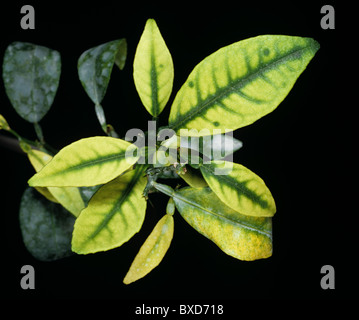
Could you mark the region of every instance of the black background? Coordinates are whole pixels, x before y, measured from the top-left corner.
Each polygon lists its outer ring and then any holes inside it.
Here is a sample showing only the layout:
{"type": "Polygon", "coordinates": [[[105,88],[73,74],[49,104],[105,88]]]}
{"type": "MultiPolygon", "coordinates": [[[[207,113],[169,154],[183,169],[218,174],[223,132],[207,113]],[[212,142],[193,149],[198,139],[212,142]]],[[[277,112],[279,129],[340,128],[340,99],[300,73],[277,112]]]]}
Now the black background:
{"type": "MultiPolygon", "coordinates": [[[[145,278],[128,286],[122,285],[122,280],[139,248],[157,222],[164,213],[167,197],[160,195],[153,195],[142,230],[121,247],[107,252],[84,256],[75,256],[54,262],[38,262],[26,251],[21,238],[18,220],[19,201],[33,170],[25,157],[0,146],[1,194],[1,295],[6,298],[23,299],[48,298],[108,298],[131,301],[135,305],[150,299],[184,301],[188,299],[205,302],[248,299],[315,299],[358,298],[358,273],[355,261],[358,252],[356,230],[353,218],[357,211],[353,176],[354,130],[350,124],[354,105],[345,102],[341,88],[343,81],[338,53],[339,33],[345,18],[341,7],[333,1],[301,3],[290,1],[264,5],[256,2],[246,4],[229,1],[197,3],[168,2],[162,5],[104,1],[73,5],[49,2],[34,2],[3,4],[0,13],[1,28],[0,59],[9,44],[14,41],[27,41],[59,50],[62,60],[62,71],[59,88],[53,106],[41,122],[46,141],[58,149],[81,138],[103,134],[94,113],[94,107],[81,85],[77,75],[77,60],[83,51],[108,41],[125,37],[128,43],[128,56],[124,71],[114,69],[107,93],[102,104],[108,120],[122,137],[130,127],[147,130],[147,122],[150,118],[141,103],[134,86],[132,75],[133,56],[147,18],[155,18],[173,58],[175,70],[173,94],[161,117],[162,125],[166,123],[174,96],[195,65],[208,55],[220,48],[237,41],[261,34],[282,34],[312,37],[320,43],[321,47],[288,96],[274,112],[251,125],[236,131],[234,135],[244,143],[243,148],[236,153],[234,161],[245,165],[264,179],[276,200],[277,212],[273,219],[273,256],[268,259],[251,262],[242,262],[224,254],[211,242],[196,232],[176,212],[174,240],[161,264],[145,278]],[[320,26],[320,8],[326,4],[332,4],[336,10],[336,30],[322,30],[320,26]],[[20,267],[26,264],[34,266],[36,274],[36,290],[22,290],[20,286],[20,267]],[[32,4],[35,9],[35,30],[22,30],[20,26],[20,7],[25,4],[32,4]],[[320,268],[327,263],[335,268],[335,290],[322,290],[320,268]]],[[[1,81],[0,94],[0,111],[15,130],[25,137],[35,139],[34,127],[17,115],[6,96],[1,81]]]]}

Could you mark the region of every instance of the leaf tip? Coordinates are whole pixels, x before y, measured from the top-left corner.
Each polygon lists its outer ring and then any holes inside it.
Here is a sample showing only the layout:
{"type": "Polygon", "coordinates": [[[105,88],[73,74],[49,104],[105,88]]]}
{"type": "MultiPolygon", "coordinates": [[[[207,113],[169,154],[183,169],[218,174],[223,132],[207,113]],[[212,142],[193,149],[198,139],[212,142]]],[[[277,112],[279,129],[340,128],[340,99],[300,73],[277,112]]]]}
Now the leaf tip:
{"type": "Polygon", "coordinates": [[[135,281],[136,280],[130,279],[132,278],[128,276],[128,273],[123,280],[123,282],[126,286],[127,285],[135,281]]]}
{"type": "Polygon", "coordinates": [[[148,18],[146,22],[146,26],[150,26],[157,25],[156,21],[154,21],[156,20],[152,18],[148,18]]]}
{"type": "Polygon", "coordinates": [[[72,236],[71,245],[71,251],[77,254],[84,254],[93,253],[84,249],[84,248],[78,240],[77,236],[76,223],[77,219],[75,222],[74,229],[72,236]]]}
{"type": "Polygon", "coordinates": [[[311,49],[314,54],[320,49],[320,45],[319,42],[312,38],[308,38],[309,42],[309,45],[311,49]]]}
{"type": "Polygon", "coordinates": [[[32,176],[28,181],[28,185],[31,187],[38,186],[36,183],[36,174],[32,176]]]}

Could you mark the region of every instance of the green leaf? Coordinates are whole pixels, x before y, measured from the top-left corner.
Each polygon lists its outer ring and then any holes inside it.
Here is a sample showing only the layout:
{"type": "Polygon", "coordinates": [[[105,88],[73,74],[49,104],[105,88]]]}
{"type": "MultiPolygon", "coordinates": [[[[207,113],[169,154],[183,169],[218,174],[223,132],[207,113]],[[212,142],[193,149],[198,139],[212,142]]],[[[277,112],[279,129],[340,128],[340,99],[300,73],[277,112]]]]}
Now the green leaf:
{"type": "Polygon", "coordinates": [[[53,102],[59,83],[61,68],[61,60],[59,52],[45,47],[23,42],[14,42],[8,46],[5,52],[3,64],[3,79],[7,95],[11,103],[19,115],[24,119],[32,123],[39,122],[49,110],[53,102]]]}
{"type": "Polygon", "coordinates": [[[78,72],[80,80],[85,90],[92,101],[97,105],[101,103],[105,95],[111,75],[114,63],[116,63],[122,71],[125,63],[127,52],[127,43],[125,39],[119,39],[95,47],[83,52],[78,61],[78,72]]]}
{"type": "Polygon", "coordinates": [[[238,42],[220,49],[206,58],[196,66],[176,96],[171,109],[169,120],[169,126],[177,132],[181,129],[195,129],[190,132],[182,132],[181,135],[201,136],[210,135],[213,129],[220,129],[224,132],[232,131],[252,123],[275,109],[291,90],[298,77],[304,70],[319,48],[319,44],[314,39],[280,35],[263,35],[238,42]]]}
{"type": "Polygon", "coordinates": [[[172,89],[174,74],[173,64],[171,55],[163,39],[154,19],[148,19],[136,51],[133,68],[134,68],[134,80],[137,91],[143,104],[152,116],[157,117],[163,110],[170,96],[172,89]]]}
{"type": "Polygon", "coordinates": [[[102,186],[93,196],[88,205],[81,213],[75,224],[72,242],[72,250],[77,253],[82,254],[95,253],[93,252],[104,251],[118,247],[130,239],[133,235],[139,231],[144,220],[146,208],[146,201],[142,195],[142,193],[146,185],[146,179],[144,175],[145,170],[145,166],[139,166],[135,169],[102,186]]]}
{"type": "Polygon", "coordinates": [[[203,176],[209,186],[224,203],[241,214],[252,216],[272,216],[276,213],[276,208],[274,200],[269,190],[262,179],[244,166],[235,163],[224,161],[213,161],[209,164],[205,164],[200,167],[203,176]]]}
{"type": "Polygon", "coordinates": [[[92,197],[98,190],[102,185],[95,185],[97,186],[83,187],[79,187],[80,193],[85,204],[85,206],[87,206],[89,202],[92,197]]]}
{"type": "Polygon", "coordinates": [[[246,216],[239,213],[224,205],[218,197],[208,188],[199,189],[188,187],[174,192],[173,197],[176,207],[182,216],[193,228],[206,237],[211,240],[222,250],[227,254],[241,260],[253,260],[270,257],[272,253],[272,227],[271,218],[255,217],[246,216]]]}
{"type": "Polygon", "coordinates": [[[174,227],[174,221],[172,215],[167,214],[163,217],[162,217],[153,230],[140,249],[123,281],[125,284],[129,284],[142,278],[155,268],[161,262],[165,255],[169,247],[173,237],[174,227]]]}
{"type": "Polygon", "coordinates": [[[92,137],[79,140],[65,147],[39,172],[32,177],[28,182],[30,186],[92,186],[105,183],[115,178],[133,165],[138,160],[138,156],[134,155],[138,147],[123,140],[110,137],[92,137]]]}
{"type": "Polygon", "coordinates": [[[71,249],[71,239],[75,218],[59,205],[49,201],[40,195],[32,188],[27,188],[24,193],[21,200],[19,218],[21,231],[24,243],[28,251],[37,259],[43,261],[51,261],[63,258],[72,254],[71,249]]]}

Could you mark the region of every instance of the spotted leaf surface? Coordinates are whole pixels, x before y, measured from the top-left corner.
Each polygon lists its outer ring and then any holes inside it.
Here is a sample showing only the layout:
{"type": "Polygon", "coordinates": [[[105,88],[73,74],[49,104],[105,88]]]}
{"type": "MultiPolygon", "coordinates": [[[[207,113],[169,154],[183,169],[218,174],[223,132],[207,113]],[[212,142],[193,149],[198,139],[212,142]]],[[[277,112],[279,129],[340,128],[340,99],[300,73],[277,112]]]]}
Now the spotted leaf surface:
{"type": "Polygon", "coordinates": [[[272,225],[271,218],[259,217],[252,217],[241,214],[228,207],[208,188],[203,188],[199,189],[188,187],[173,192],[173,199],[177,209],[181,215],[193,228],[206,237],[211,240],[223,251],[227,254],[241,260],[253,260],[270,257],[272,253],[272,225]]]}
{"type": "Polygon", "coordinates": [[[164,41],[155,21],[156,20],[150,19],[147,22],[136,51],[134,62],[134,80],[137,91],[143,104],[151,115],[156,117],[161,113],[167,102],[171,93],[172,89],[174,74],[173,64],[171,55],[164,41]]]}
{"type": "Polygon", "coordinates": [[[146,275],[156,267],[161,262],[165,255],[169,247],[173,237],[174,227],[174,221],[172,215],[167,214],[163,217],[162,217],[153,230],[140,249],[123,281],[126,284],[128,284],[138,280],[146,275]]]}
{"type": "Polygon", "coordinates": [[[79,140],[67,146],[61,150],[54,157],[43,169],[32,177],[28,182],[30,186],[55,186],[59,187],[64,186],[92,186],[105,183],[115,178],[133,165],[138,159],[136,152],[137,147],[123,140],[110,137],[92,137],[79,140]]]}
{"type": "Polygon", "coordinates": [[[139,231],[144,220],[146,208],[146,199],[141,195],[146,185],[146,179],[144,175],[144,166],[139,166],[135,169],[102,186],[92,197],[88,205],[81,213],[75,224],[72,242],[72,250],[77,253],[81,254],[85,254],[108,250],[120,246],[125,242],[129,240],[133,235],[139,231]]]}
{"type": "Polygon", "coordinates": [[[203,164],[200,169],[204,178],[209,186],[222,201],[228,206],[244,215],[257,216],[272,216],[276,213],[276,208],[274,200],[269,190],[262,179],[254,173],[242,165],[230,162],[222,161],[213,161],[209,164],[203,164]]]}
{"type": "Polygon", "coordinates": [[[61,60],[59,52],[45,47],[23,42],[14,42],[8,46],[5,52],[3,64],[3,77],[6,93],[12,105],[20,116],[31,123],[39,122],[49,110],[53,102],[59,83],[61,68],[61,60]]]}
{"type": "Polygon", "coordinates": [[[86,51],[81,55],[78,61],[78,72],[80,80],[85,90],[92,101],[96,104],[100,104],[106,93],[114,63],[116,63],[120,69],[124,68],[127,52],[127,44],[125,39],[119,39],[97,46],[86,51]]]}
{"type": "Polygon", "coordinates": [[[19,218],[21,231],[24,243],[28,251],[37,259],[43,261],[51,261],[60,259],[68,256],[72,254],[71,249],[71,240],[75,218],[58,204],[49,201],[43,197],[31,188],[27,188],[24,193],[21,200],[19,218]]]}
{"type": "Polygon", "coordinates": [[[188,132],[182,131],[181,135],[201,136],[211,134],[211,130],[220,129],[224,132],[232,131],[250,124],[274,110],[287,95],[300,75],[304,70],[319,48],[319,44],[315,40],[308,38],[278,35],[263,35],[238,42],[220,49],[206,58],[196,66],[176,96],[171,109],[169,120],[169,126],[177,132],[181,129],[193,130],[188,132]]]}

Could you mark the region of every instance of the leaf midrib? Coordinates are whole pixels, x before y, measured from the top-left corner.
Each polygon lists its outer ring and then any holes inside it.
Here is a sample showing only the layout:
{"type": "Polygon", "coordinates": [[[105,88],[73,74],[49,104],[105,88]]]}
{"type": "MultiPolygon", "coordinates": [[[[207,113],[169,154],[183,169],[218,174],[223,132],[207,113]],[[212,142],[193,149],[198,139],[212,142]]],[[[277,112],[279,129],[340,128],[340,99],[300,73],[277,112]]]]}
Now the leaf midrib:
{"type": "Polygon", "coordinates": [[[173,196],[179,200],[184,202],[196,208],[201,210],[206,213],[211,214],[221,219],[226,220],[231,224],[234,225],[238,225],[243,228],[253,231],[257,232],[271,238],[271,236],[270,232],[267,232],[258,228],[256,228],[247,224],[222,215],[216,212],[211,211],[196,203],[180,195],[176,192],[175,192],[173,196]]]}
{"type": "MultiPolygon", "coordinates": [[[[309,49],[311,46],[310,44],[306,46],[299,49],[293,50],[287,54],[284,55],[277,60],[273,60],[261,68],[252,73],[247,76],[234,80],[231,85],[225,86],[216,91],[220,91],[219,94],[213,94],[208,96],[210,97],[202,101],[203,103],[196,106],[191,109],[181,120],[170,126],[171,129],[176,130],[179,126],[192,120],[197,114],[201,114],[204,110],[208,109],[216,100],[220,100],[224,97],[244,86],[255,78],[260,74],[272,69],[283,61],[289,60],[290,57],[298,55],[298,53],[309,49]]],[[[186,80],[185,84],[188,82],[186,80]]]]}
{"type": "Polygon", "coordinates": [[[99,166],[100,166],[104,163],[108,162],[112,162],[116,160],[121,160],[126,157],[126,153],[115,153],[117,154],[110,155],[108,156],[95,159],[91,159],[80,163],[70,167],[64,170],[61,170],[59,173],[63,174],[64,172],[75,171],[80,170],[86,167],[99,166]]]}
{"type": "Polygon", "coordinates": [[[88,238],[88,240],[91,240],[95,238],[103,229],[107,227],[109,223],[112,219],[118,212],[118,210],[122,205],[129,195],[139,180],[139,179],[142,173],[143,174],[145,166],[144,168],[139,168],[137,172],[134,174],[129,183],[128,183],[123,191],[121,196],[117,203],[114,206],[110,212],[106,215],[101,223],[98,227],[88,238]]]}
{"type": "MultiPolygon", "coordinates": [[[[268,201],[262,199],[261,195],[256,194],[255,192],[246,187],[245,183],[248,181],[244,181],[240,182],[231,177],[227,175],[216,175],[216,180],[220,181],[228,186],[238,190],[242,193],[241,194],[252,201],[263,209],[268,209],[269,205],[268,201]]],[[[200,167],[202,172],[202,170],[204,170],[211,174],[213,179],[213,175],[215,175],[213,168],[209,165],[203,165],[200,167]]]]}

